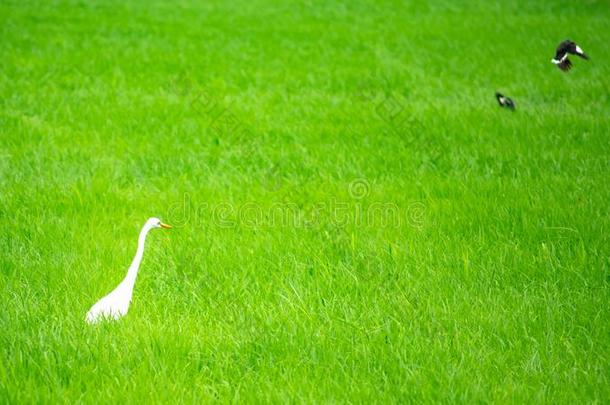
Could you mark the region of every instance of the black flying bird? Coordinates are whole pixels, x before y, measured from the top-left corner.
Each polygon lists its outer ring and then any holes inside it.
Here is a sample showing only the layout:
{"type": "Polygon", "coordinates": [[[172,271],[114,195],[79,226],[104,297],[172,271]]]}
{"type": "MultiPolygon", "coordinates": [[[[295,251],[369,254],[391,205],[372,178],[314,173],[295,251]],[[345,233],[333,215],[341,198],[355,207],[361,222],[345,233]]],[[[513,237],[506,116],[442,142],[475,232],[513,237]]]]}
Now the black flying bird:
{"type": "Polygon", "coordinates": [[[551,61],[552,63],[557,65],[561,70],[566,71],[570,70],[572,66],[571,62],[568,58],[568,54],[576,55],[584,59],[588,60],[589,58],[579,46],[575,42],[568,40],[564,40],[566,41],[561,42],[557,48],[555,57],[551,61]]]}
{"type": "Polygon", "coordinates": [[[502,107],[508,108],[512,110],[515,110],[515,105],[513,101],[513,100],[508,97],[505,96],[498,92],[496,92],[495,95],[499,105],[502,107]]]}

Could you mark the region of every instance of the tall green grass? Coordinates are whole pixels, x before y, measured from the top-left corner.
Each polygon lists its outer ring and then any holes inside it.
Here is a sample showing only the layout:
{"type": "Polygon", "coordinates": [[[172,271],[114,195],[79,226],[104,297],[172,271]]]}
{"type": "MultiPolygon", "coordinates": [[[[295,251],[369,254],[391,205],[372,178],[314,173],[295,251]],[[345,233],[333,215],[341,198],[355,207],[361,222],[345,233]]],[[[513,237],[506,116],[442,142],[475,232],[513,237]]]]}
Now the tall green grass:
{"type": "Polygon", "coordinates": [[[561,402],[606,402],[610,399],[609,142],[610,16],[606,2],[432,2],[367,1],[99,2],[0,2],[0,402],[77,402],[324,401],[561,402]],[[150,215],[176,225],[174,230],[151,232],[129,314],[119,322],[92,327],[83,323],[86,310],[121,280],[135,251],[138,230],[150,215]],[[565,75],[550,63],[556,45],[565,38],[576,40],[591,57],[565,75]],[[517,112],[500,110],[493,97],[497,89],[516,100],[517,112]]]}

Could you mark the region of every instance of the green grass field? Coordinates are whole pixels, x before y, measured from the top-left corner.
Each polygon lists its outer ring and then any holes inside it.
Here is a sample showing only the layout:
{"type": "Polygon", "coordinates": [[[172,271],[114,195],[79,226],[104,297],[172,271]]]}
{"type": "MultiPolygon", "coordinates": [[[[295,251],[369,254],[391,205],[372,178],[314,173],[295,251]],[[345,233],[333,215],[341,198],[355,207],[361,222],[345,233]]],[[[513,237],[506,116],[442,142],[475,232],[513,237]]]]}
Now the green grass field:
{"type": "Polygon", "coordinates": [[[239,402],[387,402],[608,403],[610,399],[610,41],[610,8],[606,0],[525,2],[451,1],[299,1],[105,2],[0,0],[0,403],[239,402]],[[85,312],[123,278],[134,253],[139,228],[152,215],[176,226],[172,231],[152,230],[128,315],[116,323],[85,325],[85,312]],[[574,57],[573,71],[565,74],[550,63],[559,41],[573,38],[592,57],[589,62],[574,57]],[[516,112],[499,108],[493,95],[497,89],[517,102],[516,112]]]}

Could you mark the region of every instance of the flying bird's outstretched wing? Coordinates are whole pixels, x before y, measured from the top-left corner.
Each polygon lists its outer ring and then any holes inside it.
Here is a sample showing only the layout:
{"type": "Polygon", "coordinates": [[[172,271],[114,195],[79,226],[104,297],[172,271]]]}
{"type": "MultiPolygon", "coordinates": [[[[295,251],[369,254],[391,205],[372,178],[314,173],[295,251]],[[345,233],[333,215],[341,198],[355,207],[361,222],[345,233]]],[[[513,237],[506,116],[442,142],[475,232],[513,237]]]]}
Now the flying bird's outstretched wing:
{"type": "Polygon", "coordinates": [[[572,42],[571,42],[569,51],[568,52],[572,54],[576,55],[586,60],[590,59],[589,58],[584,52],[576,43],[572,42]]]}

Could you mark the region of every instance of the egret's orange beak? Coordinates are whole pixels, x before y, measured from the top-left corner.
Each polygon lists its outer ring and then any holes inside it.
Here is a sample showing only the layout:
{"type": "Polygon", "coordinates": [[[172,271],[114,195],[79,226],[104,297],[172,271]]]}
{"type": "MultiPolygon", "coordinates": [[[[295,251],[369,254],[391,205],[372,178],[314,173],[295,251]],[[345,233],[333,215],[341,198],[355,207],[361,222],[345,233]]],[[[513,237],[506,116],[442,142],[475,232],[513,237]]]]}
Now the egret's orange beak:
{"type": "Polygon", "coordinates": [[[163,223],[162,223],[159,225],[163,228],[167,229],[171,229],[172,227],[173,226],[163,223]]]}

